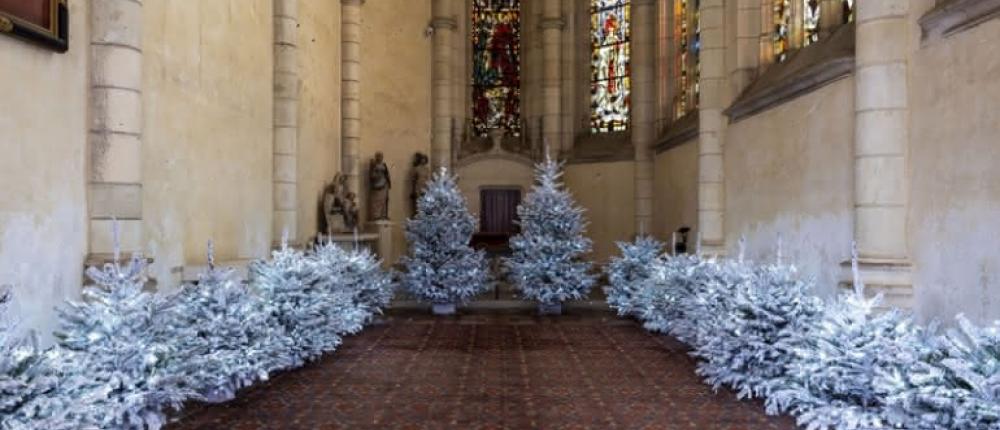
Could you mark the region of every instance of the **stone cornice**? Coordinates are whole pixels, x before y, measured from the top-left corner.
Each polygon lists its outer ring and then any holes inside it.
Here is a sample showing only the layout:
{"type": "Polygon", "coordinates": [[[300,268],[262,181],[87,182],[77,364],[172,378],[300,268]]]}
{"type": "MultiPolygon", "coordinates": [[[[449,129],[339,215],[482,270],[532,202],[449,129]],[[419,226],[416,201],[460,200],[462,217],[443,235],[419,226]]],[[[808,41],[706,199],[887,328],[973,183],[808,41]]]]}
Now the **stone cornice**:
{"type": "Polygon", "coordinates": [[[699,126],[699,111],[694,110],[669,124],[655,144],[654,149],[657,154],[692,141],[698,136],[699,126]]]}
{"type": "Polygon", "coordinates": [[[942,2],[918,20],[922,30],[922,40],[927,41],[946,37],[977,25],[990,19],[1000,16],[1000,0],[951,0],[942,2]]]}
{"type": "Polygon", "coordinates": [[[742,93],[724,113],[734,122],[774,107],[853,73],[855,62],[855,23],[847,23],[836,30],[828,38],[794,52],[785,62],[772,65],[742,93]]]}

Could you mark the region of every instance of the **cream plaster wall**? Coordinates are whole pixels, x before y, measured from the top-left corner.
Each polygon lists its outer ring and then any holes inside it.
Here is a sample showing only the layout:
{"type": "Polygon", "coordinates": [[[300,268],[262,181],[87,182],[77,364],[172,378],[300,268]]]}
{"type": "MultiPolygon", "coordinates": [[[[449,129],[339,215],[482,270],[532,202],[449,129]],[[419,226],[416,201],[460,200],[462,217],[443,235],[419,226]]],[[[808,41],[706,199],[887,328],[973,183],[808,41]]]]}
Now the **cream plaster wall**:
{"type": "Polygon", "coordinates": [[[157,259],[151,269],[163,289],[175,288],[180,274],[178,268],[186,264],[204,262],[205,242],[214,238],[219,260],[265,256],[270,245],[272,148],[272,5],[270,0],[221,0],[190,2],[147,0],[144,4],[144,71],[143,75],[145,136],[143,141],[144,227],[146,249],[157,259]]]}
{"type": "Polygon", "coordinates": [[[566,166],[564,178],[567,187],[578,203],[586,210],[584,217],[588,221],[587,234],[594,242],[591,260],[603,264],[610,257],[619,253],[615,241],[631,241],[636,235],[634,221],[635,211],[634,188],[634,161],[609,163],[570,164],[566,166]]]}
{"type": "MultiPolygon", "coordinates": [[[[698,141],[694,139],[656,155],[654,159],[654,235],[668,244],[671,239],[672,233],[682,226],[688,226],[695,232],[697,228],[698,170],[698,141]]],[[[694,251],[695,235],[689,235],[690,250],[694,251]]]]}
{"type": "Polygon", "coordinates": [[[803,274],[815,276],[819,295],[829,295],[835,291],[840,269],[839,264],[849,257],[852,235],[854,86],[853,77],[840,80],[769,110],[729,125],[725,147],[726,202],[725,223],[728,250],[734,254],[738,238],[745,234],[748,240],[748,259],[773,259],[776,236],[783,234],[786,258],[797,265],[803,274]]]}
{"type": "Polygon", "coordinates": [[[341,41],[340,16],[341,6],[339,1],[299,1],[298,49],[301,85],[299,114],[298,159],[299,240],[303,242],[315,236],[318,226],[318,218],[321,214],[320,204],[324,187],[340,169],[341,121],[340,63],[341,41]]]}
{"type": "Polygon", "coordinates": [[[914,265],[914,289],[917,313],[925,319],[937,318],[950,323],[957,312],[982,321],[1000,319],[1000,248],[993,239],[1000,237],[1000,139],[1000,111],[997,107],[1000,93],[1000,21],[995,19],[945,39],[934,41],[921,48],[914,39],[915,51],[911,58],[910,92],[911,96],[910,148],[911,201],[909,227],[911,254],[914,265]]]}
{"type": "Polygon", "coordinates": [[[362,7],[362,79],[361,84],[362,132],[360,153],[362,182],[366,188],[368,166],[376,151],[382,151],[389,167],[392,181],[389,207],[391,220],[396,223],[393,232],[394,253],[387,260],[394,261],[407,250],[402,228],[409,213],[409,195],[408,178],[414,152],[430,153],[431,129],[431,40],[423,35],[431,19],[430,0],[409,0],[405,1],[367,1],[362,7]]]}
{"type": "Polygon", "coordinates": [[[55,326],[54,307],[68,298],[77,298],[81,287],[83,262],[87,249],[87,222],[85,178],[87,154],[87,100],[89,48],[88,9],[84,2],[69,2],[70,42],[69,50],[62,54],[7,36],[0,36],[0,120],[0,258],[0,284],[14,284],[18,305],[13,307],[22,319],[22,328],[36,328],[47,343],[52,339],[48,335],[55,326]]]}

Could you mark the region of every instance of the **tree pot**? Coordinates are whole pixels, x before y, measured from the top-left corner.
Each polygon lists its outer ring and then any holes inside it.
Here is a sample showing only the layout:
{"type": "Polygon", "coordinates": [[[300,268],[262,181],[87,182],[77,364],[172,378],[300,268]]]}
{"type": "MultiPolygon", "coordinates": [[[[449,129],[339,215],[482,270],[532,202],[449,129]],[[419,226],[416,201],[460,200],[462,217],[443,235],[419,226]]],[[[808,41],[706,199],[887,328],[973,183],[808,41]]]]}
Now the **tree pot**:
{"type": "Polygon", "coordinates": [[[554,304],[538,303],[538,315],[562,315],[562,303],[552,303],[554,304]]]}
{"type": "Polygon", "coordinates": [[[442,316],[455,315],[456,313],[456,303],[436,303],[432,305],[432,314],[442,316]]]}

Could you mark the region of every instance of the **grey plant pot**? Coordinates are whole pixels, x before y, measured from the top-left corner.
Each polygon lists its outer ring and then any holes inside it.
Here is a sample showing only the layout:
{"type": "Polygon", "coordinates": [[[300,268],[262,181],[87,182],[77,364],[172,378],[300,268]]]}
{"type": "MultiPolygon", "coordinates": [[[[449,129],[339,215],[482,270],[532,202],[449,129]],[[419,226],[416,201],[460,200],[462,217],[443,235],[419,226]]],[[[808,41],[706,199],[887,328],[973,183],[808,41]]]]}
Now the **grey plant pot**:
{"type": "Polygon", "coordinates": [[[562,303],[547,304],[543,303],[538,303],[538,315],[562,315],[562,303]]]}
{"type": "Polygon", "coordinates": [[[435,315],[441,316],[456,315],[456,307],[455,303],[436,303],[432,305],[432,313],[435,315]]]}

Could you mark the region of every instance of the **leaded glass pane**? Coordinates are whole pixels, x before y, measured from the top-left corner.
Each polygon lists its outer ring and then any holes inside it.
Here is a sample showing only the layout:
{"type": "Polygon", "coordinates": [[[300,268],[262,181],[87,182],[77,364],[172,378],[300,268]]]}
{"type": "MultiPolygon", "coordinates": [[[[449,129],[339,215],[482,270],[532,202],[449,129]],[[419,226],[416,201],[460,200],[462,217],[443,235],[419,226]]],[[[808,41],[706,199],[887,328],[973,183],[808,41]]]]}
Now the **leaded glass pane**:
{"type": "Polygon", "coordinates": [[[591,19],[592,50],[591,121],[592,132],[604,132],[624,130],[628,128],[630,105],[630,53],[629,49],[630,33],[630,5],[628,0],[592,0],[591,19]]]}
{"type": "Polygon", "coordinates": [[[842,0],[843,10],[844,23],[853,22],[854,20],[854,8],[855,0],[842,0]]]}
{"type": "Polygon", "coordinates": [[[520,135],[520,0],[473,0],[472,25],[473,62],[472,71],[472,120],[473,132],[484,137],[493,129],[503,129],[509,134],[520,135]]]}
{"type": "Polygon", "coordinates": [[[790,46],[791,14],[791,0],[772,0],[772,7],[774,27],[772,33],[772,42],[775,60],[780,63],[786,59],[790,46]]]}
{"type": "Polygon", "coordinates": [[[818,41],[819,40],[820,18],[820,4],[819,0],[803,0],[803,46],[807,46],[818,41]]]}
{"type": "Polygon", "coordinates": [[[674,102],[674,118],[680,118],[698,107],[700,68],[700,37],[699,0],[674,0],[674,39],[676,44],[674,50],[675,89],[674,102]]]}

